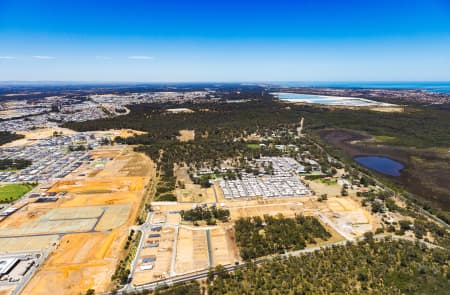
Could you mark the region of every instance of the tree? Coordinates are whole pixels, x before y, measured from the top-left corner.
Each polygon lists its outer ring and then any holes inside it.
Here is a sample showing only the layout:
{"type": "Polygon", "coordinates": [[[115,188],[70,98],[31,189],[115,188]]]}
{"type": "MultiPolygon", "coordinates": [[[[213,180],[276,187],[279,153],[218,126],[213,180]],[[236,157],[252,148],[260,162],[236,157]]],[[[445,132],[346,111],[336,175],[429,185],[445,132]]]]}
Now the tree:
{"type": "Polygon", "coordinates": [[[319,202],[322,202],[328,199],[327,194],[322,194],[318,199],[319,202]]]}
{"type": "Polygon", "coordinates": [[[372,212],[374,213],[383,212],[384,207],[382,202],[380,201],[376,201],[372,202],[372,212]]]}

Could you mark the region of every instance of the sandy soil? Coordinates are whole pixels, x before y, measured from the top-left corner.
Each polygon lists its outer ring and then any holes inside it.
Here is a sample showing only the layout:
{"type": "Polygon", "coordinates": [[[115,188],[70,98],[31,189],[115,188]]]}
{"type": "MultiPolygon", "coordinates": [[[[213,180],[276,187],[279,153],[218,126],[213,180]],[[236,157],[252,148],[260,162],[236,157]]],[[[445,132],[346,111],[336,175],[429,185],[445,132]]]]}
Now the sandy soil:
{"type": "Polygon", "coordinates": [[[17,133],[25,136],[25,138],[19,139],[12,142],[6,144],[1,147],[5,147],[20,146],[32,144],[37,140],[40,139],[48,138],[53,136],[53,132],[56,132],[61,133],[65,135],[70,134],[75,134],[76,132],[72,130],[64,128],[56,127],[52,127],[54,128],[49,128],[39,129],[28,131],[18,131],[17,133]]]}
{"type": "Polygon", "coordinates": [[[54,243],[58,241],[59,237],[56,235],[44,235],[46,236],[24,237],[0,238],[0,252],[9,252],[9,253],[13,252],[32,251],[43,250],[47,248],[54,243]]]}
{"type": "Polygon", "coordinates": [[[0,286],[0,295],[8,295],[12,294],[12,293],[14,290],[16,286],[14,285],[10,286],[0,286]]]}
{"type": "Polygon", "coordinates": [[[22,294],[78,294],[84,292],[90,288],[94,288],[99,291],[107,289],[110,283],[110,279],[115,269],[116,257],[117,250],[120,250],[123,238],[119,238],[118,232],[110,233],[94,233],[71,235],[67,235],[62,239],[58,248],[50,257],[29,283],[22,294]]]}
{"type": "Polygon", "coordinates": [[[182,182],[186,188],[179,188],[175,189],[174,194],[176,195],[179,202],[188,202],[205,203],[203,202],[209,203],[216,202],[213,189],[211,188],[201,188],[201,185],[193,184],[188,174],[186,167],[180,167],[176,166],[175,169],[175,175],[177,178],[177,182],[182,182]]]}
{"type": "Polygon", "coordinates": [[[178,244],[177,248],[176,259],[175,272],[178,274],[194,271],[206,268],[208,268],[209,264],[208,251],[206,235],[206,231],[202,229],[196,230],[191,230],[184,228],[180,228],[179,231],[178,244]]]}
{"type": "Polygon", "coordinates": [[[373,111],[386,112],[404,112],[404,107],[402,106],[390,107],[384,106],[386,107],[376,107],[368,108],[373,111]]]}
{"type": "Polygon", "coordinates": [[[167,214],[167,223],[170,224],[179,224],[181,220],[181,218],[180,214],[167,214]]]}
{"type": "Polygon", "coordinates": [[[298,200],[298,202],[285,202],[288,200],[278,199],[279,203],[273,203],[274,199],[269,202],[259,201],[250,201],[250,204],[242,204],[237,203],[233,204],[228,204],[230,211],[232,220],[238,219],[242,217],[247,217],[269,215],[276,215],[280,213],[287,217],[292,217],[297,214],[301,214],[304,210],[303,203],[298,200]]]}
{"type": "Polygon", "coordinates": [[[303,181],[307,184],[308,184],[310,188],[314,191],[317,196],[319,196],[323,194],[327,194],[327,196],[340,196],[342,187],[340,185],[336,184],[332,184],[330,185],[320,182],[320,180],[308,181],[310,180],[301,180],[303,181]]]}
{"type": "Polygon", "coordinates": [[[221,265],[234,264],[235,261],[240,261],[239,256],[237,248],[234,243],[234,241],[232,238],[232,231],[231,227],[227,228],[220,226],[219,227],[210,231],[212,251],[213,251],[213,266],[221,265]]]}
{"type": "Polygon", "coordinates": [[[193,141],[195,138],[195,131],[193,130],[180,130],[179,133],[181,135],[177,136],[177,139],[182,142],[193,141]]]}

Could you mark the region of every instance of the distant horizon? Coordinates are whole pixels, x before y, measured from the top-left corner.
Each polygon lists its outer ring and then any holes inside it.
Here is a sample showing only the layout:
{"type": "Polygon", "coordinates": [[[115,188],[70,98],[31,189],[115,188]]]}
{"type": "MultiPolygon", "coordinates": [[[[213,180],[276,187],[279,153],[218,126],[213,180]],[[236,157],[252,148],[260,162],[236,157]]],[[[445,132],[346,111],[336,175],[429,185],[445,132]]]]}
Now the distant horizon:
{"type": "Polygon", "coordinates": [[[53,83],[58,84],[64,84],[71,83],[80,84],[84,83],[89,84],[162,84],[166,83],[171,84],[184,84],[188,83],[193,84],[205,84],[213,83],[236,84],[265,84],[288,83],[333,84],[355,84],[359,83],[363,84],[390,84],[394,83],[401,84],[439,84],[450,85],[450,80],[340,80],[342,81],[334,80],[317,80],[313,81],[301,80],[297,81],[281,80],[264,81],[252,80],[246,80],[224,81],[220,80],[214,81],[215,80],[183,81],[128,81],[124,80],[120,81],[96,80],[0,80],[0,84],[43,84],[49,84],[53,83]]]}
{"type": "Polygon", "coordinates": [[[220,80],[206,80],[190,81],[186,80],[176,81],[143,81],[111,80],[0,80],[0,83],[16,83],[14,82],[21,83],[38,83],[40,82],[45,83],[49,82],[62,83],[68,82],[85,83],[130,83],[450,83],[450,80],[232,80],[228,81],[220,80]]]}

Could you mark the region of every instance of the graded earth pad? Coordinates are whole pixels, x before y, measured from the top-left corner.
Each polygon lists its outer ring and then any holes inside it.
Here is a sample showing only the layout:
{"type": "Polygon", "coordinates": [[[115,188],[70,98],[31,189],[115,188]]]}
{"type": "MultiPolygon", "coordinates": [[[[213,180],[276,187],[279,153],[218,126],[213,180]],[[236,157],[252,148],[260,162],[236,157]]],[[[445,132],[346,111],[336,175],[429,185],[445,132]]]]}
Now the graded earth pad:
{"type": "Polygon", "coordinates": [[[0,238],[0,253],[6,252],[11,253],[15,252],[34,251],[39,251],[43,250],[47,248],[54,243],[58,241],[59,236],[55,235],[44,235],[42,236],[22,237],[0,238]]]}
{"type": "Polygon", "coordinates": [[[126,204],[118,206],[108,206],[107,209],[100,220],[94,230],[101,231],[110,230],[120,226],[126,222],[131,210],[131,204],[126,204]]]}
{"type": "Polygon", "coordinates": [[[236,247],[232,238],[233,231],[231,227],[227,229],[223,227],[217,227],[217,228],[210,230],[211,244],[211,248],[213,255],[213,266],[222,265],[227,265],[234,264],[235,261],[240,261],[239,256],[237,247],[236,247]]]}
{"type": "Polygon", "coordinates": [[[280,203],[276,204],[277,203],[260,201],[258,203],[254,202],[247,204],[238,205],[236,204],[229,204],[229,209],[231,214],[231,218],[234,220],[238,219],[242,217],[248,217],[268,215],[276,215],[281,213],[286,217],[292,217],[303,212],[304,208],[302,203],[298,200],[300,202],[289,202],[281,203],[286,200],[280,199],[280,203]]]}
{"type": "Polygon", "coordinates": [[[175,270],[176,274],[181,274],[194,271],[208,268],[209,266],[208,247],[207,242],[206,231],[203,229],[195,229],[193,230],[185,228],[180,228],[179,231],[175,270]]]}
{"type": "Polygon", "coordinates": [[[111,277],[114,271],[117,258],[116,255],[121,248],[122,241],[118,237],[116,232],[110,233],[94,233],[71,235],[66,235],[60,242],[60,246],[52,254],[44,264],[42,269],[39,270],[24,290],[23,294],[80,294],[91,288],[98,290],[106,290],[109,286],[111,277]]]}

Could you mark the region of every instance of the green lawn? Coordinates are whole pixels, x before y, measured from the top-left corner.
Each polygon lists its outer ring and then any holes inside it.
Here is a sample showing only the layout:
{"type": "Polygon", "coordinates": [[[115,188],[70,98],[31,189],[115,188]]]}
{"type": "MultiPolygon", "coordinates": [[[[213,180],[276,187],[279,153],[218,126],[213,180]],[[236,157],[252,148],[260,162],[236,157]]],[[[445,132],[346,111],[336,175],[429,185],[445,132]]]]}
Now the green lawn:
{"type": "Polygon", "coordinates": [[[381,143],[388,143],[393,142],[397,139],[395,137],[389,136],[379,135],[381,136],[375,136],[375,141],[381,143]]]}
{"type": "Polygon", "coordinates": [[[254,150],[259,149],[261,148],[259,144],[247,144],[247,148],[252,149],[254,150]]]}
{"type": "Polygon", "coordinates": [[[321,182],[327,185],[333,185],[337,184],[337,181],[336,180],[320,179],[320,183],[321,182]]]}
{"type": "Polygon", "coordinates": [[[14,201],[18,199],[28,192],[33,188],[33,185],[29,184],[8,184],[4,185],[0,185],[0,203],[6,203],[14,201]]]}

